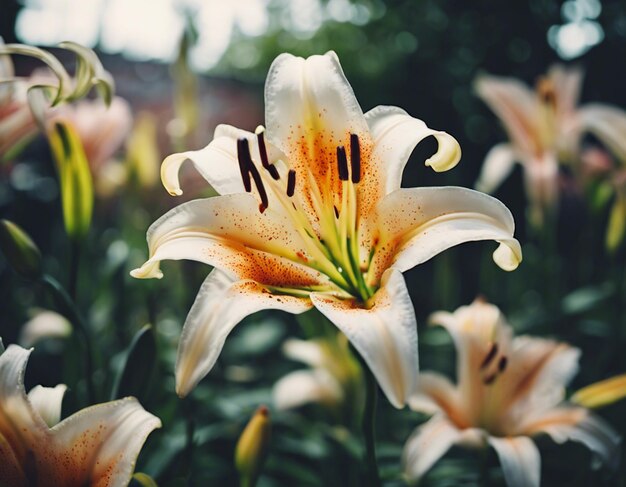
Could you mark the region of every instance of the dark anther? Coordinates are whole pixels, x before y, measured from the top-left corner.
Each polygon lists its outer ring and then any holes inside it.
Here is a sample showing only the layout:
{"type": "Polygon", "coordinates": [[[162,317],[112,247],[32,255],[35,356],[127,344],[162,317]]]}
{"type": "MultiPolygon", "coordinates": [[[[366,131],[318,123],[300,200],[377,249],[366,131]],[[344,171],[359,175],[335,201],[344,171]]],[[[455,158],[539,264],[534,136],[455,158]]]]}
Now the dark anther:
{"type": "Polygon", "coordinates": [[[336,206],[334,205],[333,204],[334,214],[335,212],[335,216],[338,220],[339,216],[339,212],[336,206]]]}
{"type": "Polygon", "coordinates": [[[243,138],[237,140],[237,155],[242,179],[246,192],[251,192],[251,184],[249,171],[249,167],[252,163],[247,139],[243,138]]]}
{"type": "Polygon", "coordinates": [[[261,214],[268,207],[269,203],[267,194],[263,184],[262,179],[258,170],[254,164],[251,157],[249,147],[248,140],[244,138],[238,140],[238,158],[244,186],[247,192],[251,192],[251,186],[250,177],[251,175],[257,188],[261,202],[260,208],[261,214]]]}
{"type": "Polygon", "coordinates": [[[360,182],[361,176],[361,159],[359,137],[355,134],[350,134],[350,151],[351,173],[352,171],[351,178],[353,183],[356,184],[360,182]]]}
{"type": "Polygon", "coordinates": [[[296,171],[292,169],[290,169],[288,173],[288,177],[287,190],[286,192],[288,197],[292,197],[294,195],[296,182],[296,171]]]}
{"type": "Polygon", "coordinates": [[[270,174],[274,180],[278,180],[280,177],[278,171],[274,165],[269,163],[268,155],[264,138],[264,131],[257,132],[257,138],[261,160],[262,165],[270,174]]]}
{"type": "Polygon", "coordinates": [[[494,342],[486,355],[480,367],[481,370],[485,369],[491,362],[495,357],[498,351],[498,347],[497,343],[494,342]]]}
{"type": "Polygon", "coordinates": [[[342,145],[337,148],[337,157],[338,167],[339,179],[346,182],[349,178],[347,158],[345,149],[342,145]]]}
{"type": "Polygon", "coordinates": [[[495,380],[498,374],[494,373],[488,376],[483,379],[483,384],[487,385],[491,385],[495,380]]]}
{"type": "Polygon", "coordinates": [[[499,361],[498,365],[498,369],[500,373],[504,372],[507,366],[508,362],[508,360],[506,356],[502,356],[499,361]]]}

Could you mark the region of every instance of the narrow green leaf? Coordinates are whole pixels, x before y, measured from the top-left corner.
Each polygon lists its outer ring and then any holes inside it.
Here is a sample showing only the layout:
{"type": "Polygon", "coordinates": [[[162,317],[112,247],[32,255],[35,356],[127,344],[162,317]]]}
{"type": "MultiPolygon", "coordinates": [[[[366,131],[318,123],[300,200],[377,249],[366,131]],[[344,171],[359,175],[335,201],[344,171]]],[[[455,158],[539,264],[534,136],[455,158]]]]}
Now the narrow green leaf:
{"type": "Polygon", "coordinates": [[[66,231],[69,237],[74,240],[82,240],[89,230],[93,209],[94,195],[92,178],[87,158],[81,141],[76,131],[68,121],[57,121],[48,133],[49,140],[59,177],[64,220],[66,231]]]}
{"type": "Polygon", "coordinates": [[[142,329],[137,332],[129,348],[124,365],[116,379],[112,392],[111,399],[113,400],[129,396],[136,396],[141,402],[148,395],[151,383],[156,367],[157,352],[155,335],[152,326],[146,324],[142,329]]]}

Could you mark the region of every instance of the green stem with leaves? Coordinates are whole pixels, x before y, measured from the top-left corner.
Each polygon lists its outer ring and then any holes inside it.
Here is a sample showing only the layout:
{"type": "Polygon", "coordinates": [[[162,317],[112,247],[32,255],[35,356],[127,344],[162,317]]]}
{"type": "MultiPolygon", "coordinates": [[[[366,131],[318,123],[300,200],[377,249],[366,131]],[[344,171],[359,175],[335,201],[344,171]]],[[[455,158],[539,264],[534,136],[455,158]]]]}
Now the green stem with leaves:
{"type": "Polygon", "coordinates": [[[76,307],[69,294],[57,280],[50,276],[44,275],[40,280],[53,299],[59,312],[71,322],[76,330],[80,333],[83,339],[85,348],[84,349],[85,376],[87,388],[88,403],[93,405],[96,401],[93,379],[93,373],[94,369],[93,360],[93,356],[92,339],[90,331],[76,307]]]}

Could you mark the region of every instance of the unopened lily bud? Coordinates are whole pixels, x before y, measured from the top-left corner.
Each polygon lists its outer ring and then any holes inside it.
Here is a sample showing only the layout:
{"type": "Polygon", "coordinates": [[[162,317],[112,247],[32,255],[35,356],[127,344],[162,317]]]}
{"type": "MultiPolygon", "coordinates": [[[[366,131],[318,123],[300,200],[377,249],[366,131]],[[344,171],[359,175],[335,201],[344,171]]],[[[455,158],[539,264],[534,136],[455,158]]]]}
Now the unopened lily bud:
{"type": "Polygon", "coordinates": [[[26,232],[13,222],[6,220],[0,220],[0,249],[15,272],[26,279],[37,279],[41,274],[41,254],[38,248],[26,232]]]}
{"type": "Polygon", "coordinates": [[[66,232],[71,239],[79,241],[83,239],[88,232],[91,222],[94,201],[93,184],[90,168],[83,145],[74,126],[68,121],[58,120],[48,131],[48,137],[53,157],[55,161],[59,178],[64,221],[66,232]]]}
{"type": "Polygon", "coordinates": [[[235,452],[235,465],[239,473],[241,487],[254,487],[264,464],[268,451],[271,429],[270,424],[269,411],[266,406],[261,406],[257,410],[245,428],[238,441],[235,452]]]}
{"type": "Polygon", "coordinates": [[[571,402],[587,408],[597,408],[609,405],[622,399],[626,398],[626,374],[622,374],[587,386],[577,391],[571,398],[571,402]]]}

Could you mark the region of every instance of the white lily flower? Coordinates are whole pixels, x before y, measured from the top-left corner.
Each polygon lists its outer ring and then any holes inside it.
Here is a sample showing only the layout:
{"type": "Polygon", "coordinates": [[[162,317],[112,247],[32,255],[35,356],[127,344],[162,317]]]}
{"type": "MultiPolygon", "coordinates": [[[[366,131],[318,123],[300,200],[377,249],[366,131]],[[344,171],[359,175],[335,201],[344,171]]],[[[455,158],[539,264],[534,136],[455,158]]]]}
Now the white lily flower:
{"type": "Polygon", "coordinates": [[[36,386],[27,396],[24,389],[24,374],[30,351],[11,344],[0,357],[0,476],[0,485],[15,487],[42,487],[46,486],[81,487],[85,485],[103,487],[122,487],[127,486],[133,473],[136,459],[149,433],[161,425],[160,420],[143,409],[136,399],[128,398],[87,408],[60,422],[62,399],[66,388],[63,384],[53,388],[36,386]]]}
{"type": "Polygon", "coordinates": [[[415,144],[432,134],[439,142],[438,152],[425,163],[440,172],[456,166],[461,154],[457,141],[448,134],[433,130],[397,107],[377,107],[364,115],[333,51],[304,60],[284,53],[270,67],[265,89],[267,131],[248,132],[228,126],[217,126],[214,140],[202,150],[170,155],[162,165],[162,181],[172,195],[181,194],[177,171],[188,158],[221,196],[193,201],[178,206],[155,222],[148,231],[149,260],[131,275],[141,278],[162,277],[158,262],[167,259],[193,259],[216,267],[202,286],[185,324],[179,348],[176,376],[178,394],[185,396],[211,370],[231,329],[246,316],[261,309],[274,308],[298,314],[315,306],[346,335],[367,363],[385,394],[396,407],[402,407],[415,387],[417,376],[417,339],[415,314],[401,273],[450,247],[468,241],[496,239],[501,244],[493,257],[502,268],[513,270],[522,258],[519,243],[513,238],[514,224],[509,210],[496,199],[461,187],[400,189],[402,172],[415,144]]]}
{"type": "Polygon", "coordinates": [[[405,473],[411,481],[418,481],[452,445],[480,446],[491,445],[499,457],[508,487],[537,487],[540,483],[540,453],[531,438],[539,434],[548,434],[557,444],[570,440],[581,442],[606,462],[614,461],[619,439],[611,428],[584,408],[564,403],[565,387],[578,370],[579,350],[568,345],[550,340],[524,336],[513,338],[512,330],[497,307],[477,300],[472,305],[462,307],[453,313],[439,312],[432,316],[432,323],[444,326],[451,335],[457,350],[457,384],[453,385],[447,378],[435,373],[421,373],[419,392],[408,401],[411,409],[434,415],[415,431],[406,444],[403,458],[405,473]]]}
{"type": "Polygon", "coordinates": [[[625,147],[620,130],[626,123],[626,112],[610,106],[596,103],[577,107],[582,81],[582,70],[555,65],[551,67],[546,76],[539,79],[535,90],[531,89],[516,79],[486,75],[479,76],[475,84],[476,92],[489,106],[500,119],[509,136],[509,142],[496,145],[486,156],[476,187],[482,191],[493,192],[510,173],[517,162],[524,168],[525,189],[531,205],[531,215],[535,223],[541,223],[544,213],[557,203],[559,164],[577,162],[580,155],[580,138],[585,133],[591,133],[612,150],[624,152],[625,147]]]}
{"type": "Polygon", "coordinates": [[[37,310],[31,319],[24,324],[21,330],[19,341],[20,345],[27,348],[35,345],[41,340],[47,338],[64,338],[69,336],[72,332],[72,325],[65,317],[53,311],[47,310],[37,310]]]}
{"type": "Polygon", "coordinates": [[[332,407],[340,406],[347,398],[355,399],[352,395],[358,392],[361,386],[361,376],[358,364],[351,355],[347,341],[344,335],[337,335],[336,339],[324,338],[306,340],[288,339],[283,346],[283,351],[288,358],[301,362],[309,366],[308,370],[297,370],[286,375],[274,384],[272,393],[275,406],[279,409],[289,409],[312,403],[317,403],[332,407]]]}

